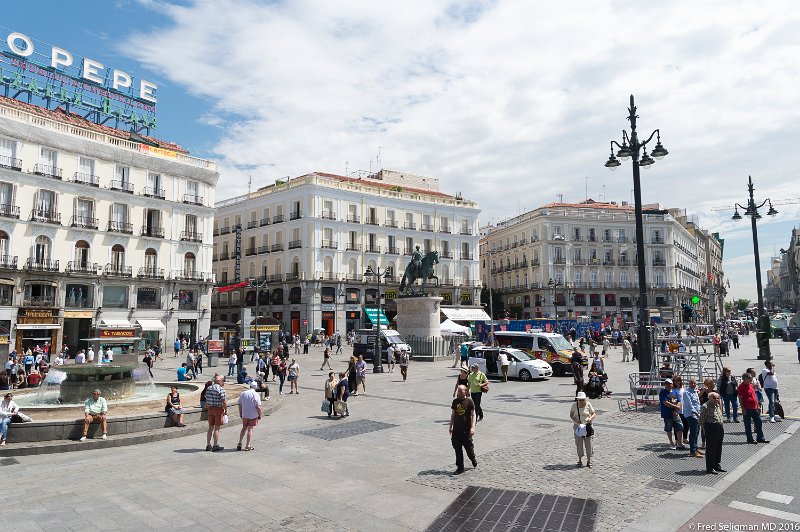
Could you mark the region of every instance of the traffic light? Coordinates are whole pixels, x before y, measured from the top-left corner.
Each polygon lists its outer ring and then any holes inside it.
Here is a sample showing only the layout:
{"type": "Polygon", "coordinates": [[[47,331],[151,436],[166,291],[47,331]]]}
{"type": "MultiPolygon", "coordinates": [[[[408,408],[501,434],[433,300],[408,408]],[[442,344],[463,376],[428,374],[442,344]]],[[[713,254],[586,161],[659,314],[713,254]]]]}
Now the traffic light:
{"type": "Polygon", "coordinates": [[[693,308],[688,304],[684,304],[683,307],[683,323],[687,323],[691,322],[693,315],[693,308]]]}

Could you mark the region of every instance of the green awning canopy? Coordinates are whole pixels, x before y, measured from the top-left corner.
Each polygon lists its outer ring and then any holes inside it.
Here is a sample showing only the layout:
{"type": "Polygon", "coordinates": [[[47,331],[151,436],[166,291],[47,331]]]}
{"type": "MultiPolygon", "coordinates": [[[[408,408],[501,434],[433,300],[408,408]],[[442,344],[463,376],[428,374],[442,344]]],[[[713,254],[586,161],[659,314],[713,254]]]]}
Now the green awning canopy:
{"type": "Polygon", "coordinates": [[[383,326],[389,326],[389,321],[383,311],[376,308],[370,308],[364,307],[364,311],[367,318],[374,326],[379,312],[380,314],[380,324],[383,326]]]}

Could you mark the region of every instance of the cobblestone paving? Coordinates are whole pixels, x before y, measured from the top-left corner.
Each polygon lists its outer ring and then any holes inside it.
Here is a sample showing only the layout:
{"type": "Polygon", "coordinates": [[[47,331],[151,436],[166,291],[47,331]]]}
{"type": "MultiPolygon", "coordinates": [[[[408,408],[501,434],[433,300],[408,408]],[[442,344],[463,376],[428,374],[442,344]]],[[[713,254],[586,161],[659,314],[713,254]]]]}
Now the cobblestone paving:
{"type": "Polygon", "coordinates": [[[298,431],[301,434],[329,441],[365,434],[376,431],[396,427],[397,425],[365,419],[358,419],[360,420],[346,421],[338,420],[341,422],[332,426],[322,428],[298,431]]]}

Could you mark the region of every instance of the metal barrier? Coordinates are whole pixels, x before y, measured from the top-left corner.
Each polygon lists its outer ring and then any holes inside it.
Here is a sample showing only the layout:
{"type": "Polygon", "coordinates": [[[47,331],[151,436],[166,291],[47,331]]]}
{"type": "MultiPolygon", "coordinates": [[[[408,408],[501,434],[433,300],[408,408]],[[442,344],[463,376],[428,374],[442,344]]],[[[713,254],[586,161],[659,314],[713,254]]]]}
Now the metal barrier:
{"type": "Polygon", "coordinates": [[[460,336],[425,337],[407,336],[403,336],[406,342],[412,348],[412,357],[414,360],[427,361],[433,361],[452,356],[453,349],[457,349],[460,343],[464,341],[464,337],[460,336]]]}

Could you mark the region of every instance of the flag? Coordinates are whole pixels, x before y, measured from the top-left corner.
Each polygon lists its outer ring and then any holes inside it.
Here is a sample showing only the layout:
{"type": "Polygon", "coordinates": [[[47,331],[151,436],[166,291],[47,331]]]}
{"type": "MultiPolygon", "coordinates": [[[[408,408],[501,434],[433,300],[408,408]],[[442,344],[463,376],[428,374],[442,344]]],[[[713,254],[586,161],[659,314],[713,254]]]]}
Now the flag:
{"type": "Polygon", "coordinates": [[[220,287],[215,287],[214,292],[218,293],[222,293],[230,291],[241,288],[247,287],[250,283],[246,282],[237,283],[224,286],[220,287]]]}

